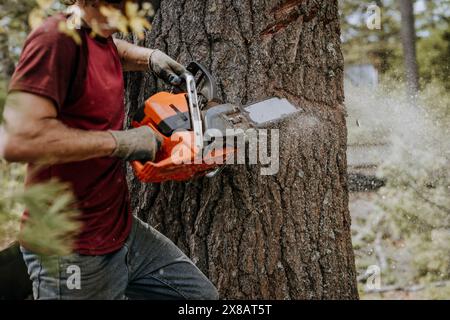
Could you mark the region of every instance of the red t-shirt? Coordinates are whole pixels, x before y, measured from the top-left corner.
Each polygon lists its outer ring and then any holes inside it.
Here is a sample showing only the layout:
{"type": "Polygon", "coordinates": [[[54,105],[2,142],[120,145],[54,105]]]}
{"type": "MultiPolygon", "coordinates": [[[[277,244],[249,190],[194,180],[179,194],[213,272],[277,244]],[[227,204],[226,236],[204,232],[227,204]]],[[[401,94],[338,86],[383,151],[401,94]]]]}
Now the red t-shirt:
{"type": "MultiPolygon", "coordinates": [[[[79,30],[83,45],[77,45],[73,39],[58,31],[58,23],[65,18],[62,14],[48,19],[43,25],[30,34],[26,42],[18,65],[10,83],[9,91],[23,91],[46,97],[53,101],[58,112],[57,118],[69,127],[87,130],[105,131],[110,130],[122,130],[124,121],[124,86],[121,62],[112,38],[91,38],[89,30],[83,29],[79,30]]],[[[81,213],[83,228],[76,241],[76,252],[87,255],[102,255],[118,250],[123,244],[130,233],[132,220],[124,163],[117,158],[105,157],[80,162],[47,166],[43,168],[29,163],[26,181],[27,186],[46,181],[53,178],[71,185],[77,201],[77,206],[81,213]]]]}

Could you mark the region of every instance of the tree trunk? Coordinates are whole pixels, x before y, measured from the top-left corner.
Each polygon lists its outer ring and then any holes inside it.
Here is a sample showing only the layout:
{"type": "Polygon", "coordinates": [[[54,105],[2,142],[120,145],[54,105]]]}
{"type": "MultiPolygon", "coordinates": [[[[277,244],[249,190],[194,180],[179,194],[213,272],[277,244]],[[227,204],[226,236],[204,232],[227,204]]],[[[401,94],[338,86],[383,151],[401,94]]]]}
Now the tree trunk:
{"type": "MultiPolygon", "coordinates": [[[[280,172],[273,176],[260,176],[259,166],[229,166],[218,176],[212,179],[201,178],[185,183],[170,183],[147,185],[139,183],[130,172],[129,179],[132,201],[136,213],[174,241],[199,266],[218,288],[222,298],[247,299],[357,299],[356,276],[350,230],[346,150],[346,129],[343,86],[343,59],[340,48],[340,31],[337,1],[215,0],[164,0],[156,15],[152,31],[141,44],[148,47],[159,48],[183,63],[196,60],[206,65],[217,79],[221,97],[227,102],[243,104],[273,96],[285,97],[304,111],[299,116],[291,119],[280,127],[280,172]]],[[[158,87],[153,76],[136,73],[127,75],[127,107],[130,117],[158,87]]]]}
{"type": "Polygon", "coordinates": [[[401,14],[401,33],[403,48],[406,79],[408,92],[408,96],[413,98],[416,96],[419,89],[419,77],[416,50],[416,34],[415,29],[414,4],[414,0],[400,0],[399,3],[401,14]]]}

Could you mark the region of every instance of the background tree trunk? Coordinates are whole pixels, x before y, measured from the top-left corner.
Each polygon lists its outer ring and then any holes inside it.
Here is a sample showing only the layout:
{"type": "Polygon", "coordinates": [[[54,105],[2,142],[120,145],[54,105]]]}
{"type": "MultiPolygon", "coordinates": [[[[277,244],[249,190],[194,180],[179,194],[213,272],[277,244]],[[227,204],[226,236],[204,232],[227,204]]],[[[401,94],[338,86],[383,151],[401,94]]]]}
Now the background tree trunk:
{"type": "Polygon", "coordinates": [[[13,73],[14,73],[15,66],[10,56],[9,49],[8,37],[7,33],[3,32],[0,32],[0,79],[2,79],[9,80],[13,73]]]}
{"type": "MultiPolygon", "coordinates": [[[[354,259],[351,241],[348,202],[345,111],[343,105],[343,59],[340,49],[340,31],[337,1],[275,0],[164,0],[156,16],[152,31],[141,44],[148,47],[159,48],[183,63],[196,60],[206,65],[216,77],[223,100],[232,103],[244,104],[270,96],[284,96],[304,111],[299,116],[280,126],[280,172],[274,176],[260,176],[259,166],[229,166],[218,176],[212,179],[202,178],[185,183],[171,183],[144,185],[135,180],[130,171],[129,180],[135,212],[170,238],[191,257],[219,289],[222,298],[325,299],[358,299],[354,259]]],[[[153,76],[135,73],[127,75],[127,107],[130,117],[159,86],[153,76]]]]}
{"type": "Polygon", "coordinates": [[[399,3],[401,14],[401,33],[403,48],[406,79],[409,97],[415,97],[419,89],[419,76],[417,59],[416,48],[416,35],[415,28],[414,5],[414,0],[400,0],[399,3]]]}

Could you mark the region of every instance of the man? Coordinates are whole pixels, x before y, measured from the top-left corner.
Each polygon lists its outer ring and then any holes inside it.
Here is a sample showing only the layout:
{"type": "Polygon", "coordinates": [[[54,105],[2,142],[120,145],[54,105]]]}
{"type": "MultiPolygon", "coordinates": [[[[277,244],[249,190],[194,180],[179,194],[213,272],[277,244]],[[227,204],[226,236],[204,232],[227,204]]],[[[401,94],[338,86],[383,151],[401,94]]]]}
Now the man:
{"type": "Polygon", "coordinates": [[[123,71],[152,71],[161,78],[175,85],[181,82],[180,78],[185,68],[160,51],[143,48],[110,37],[115,32],[100,11],[101,6],[112,6],[123,10],[124,0],[79,0],[74,3],[82,13],[83,27],[78,31],[83,43],[80,47],[69,37],[58,31],[58,24],[68,18],[62,15],[50,18],[28,37],[11,83],[4,113],[6,141],[3,154],[7,161],[28,163],[26,186],[56,178],[71,185],[76,197],[83,227],[76,241],[75,253],[67,257],[46,256],[46,263],[42,264],[43,256],[30,244],[24,244],[21,249],[33,286],[34,299],[218,299],[217,290],[201,272],[171,241],[143,222],[132,217],[123,161],[153,159],[160,144],[158,135],[147,127],[123,131],[124,115],[123,71]],[[94,24],[100,28],[95,37],[91,37],[94,24]],[[81,276],[77,283],[77,272],[81,276]]]}

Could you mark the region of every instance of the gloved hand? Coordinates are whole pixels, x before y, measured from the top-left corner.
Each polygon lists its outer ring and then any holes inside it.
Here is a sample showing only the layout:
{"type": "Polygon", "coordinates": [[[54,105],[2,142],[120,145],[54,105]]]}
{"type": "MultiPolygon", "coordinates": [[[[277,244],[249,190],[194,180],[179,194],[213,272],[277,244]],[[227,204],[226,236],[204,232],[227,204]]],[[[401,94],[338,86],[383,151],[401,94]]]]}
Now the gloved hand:
{"type": "Polygon", "coordinates": [[[138,128],[125,131],[109,131],[116,141],[116,148],[112,155],[114,157],[118,157],[128,161],[140,160],[141,161],[154,161],[157,153],[161,147],[163,139],[148,126],[143,126],[138,128]]]}
{"type": "Polygon", "coordinates": [[[178,86],[182,83],[181,75],[186,72],[185,67],[174,60],[163,52],[159,50],[153,50],[149,57],[149,64],[150,68],[155,74],[157,76],[169,84],[178,86]]]}

